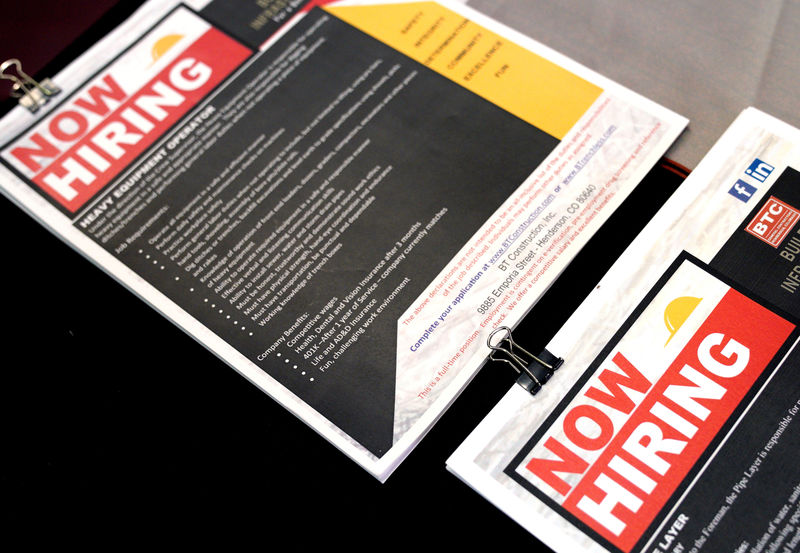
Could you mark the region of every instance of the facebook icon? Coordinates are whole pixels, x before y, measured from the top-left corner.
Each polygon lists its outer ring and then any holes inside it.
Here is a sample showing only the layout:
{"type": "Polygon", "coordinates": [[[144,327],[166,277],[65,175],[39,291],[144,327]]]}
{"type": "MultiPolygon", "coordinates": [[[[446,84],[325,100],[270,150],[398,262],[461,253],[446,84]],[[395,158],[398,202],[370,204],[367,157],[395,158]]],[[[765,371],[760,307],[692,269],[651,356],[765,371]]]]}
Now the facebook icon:
{"type": "Polygon", "coordinates": [[[755,187],[740,179],[739,179],[729,191],[729,193],[738,199],[744,202],[747,202],[757,190],[755,187]]]}

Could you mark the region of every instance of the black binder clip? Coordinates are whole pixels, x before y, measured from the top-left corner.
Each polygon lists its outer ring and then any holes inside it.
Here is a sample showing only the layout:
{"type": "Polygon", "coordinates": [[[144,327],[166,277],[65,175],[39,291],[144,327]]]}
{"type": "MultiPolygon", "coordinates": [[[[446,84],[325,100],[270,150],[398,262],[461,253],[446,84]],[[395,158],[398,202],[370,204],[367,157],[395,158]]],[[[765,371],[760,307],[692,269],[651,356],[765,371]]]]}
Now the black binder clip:
{"type": "Polygon", "coordinates": [[[520,375],[517,380],[518,384],[528,391],[531,395],[535,395],[552,376],[555,371],[563,364],[563,359],[557,357],[545,349],[538,357],[530,353],[513,341],[511,331],[508,327],[503,326],[496,329],[490,334],[487,340],[487,345],[492,351],[488,357],[495,361],[500,361],[510,364],[520,375]],[[504,335],[497,341],[497,335],[504,335]],[[507,347],[502,344],[507,343],[507,347]]]}
{"type": "Polygon", "coordinates": [[[13,83],[10,95],[15,98],[19,98],[19,103],[25,107],[32,113],[37,112],[41,106],[45,105],[49,100],[53,96],[60,92],[60,88],[47,77],[40,82],[33,79],[22,70],[20,61],[15,58],[7,60],[0,65],[0,78],[12,81],[13,83]],[[7,71],[12,67],[16,68],[16,74],[7,71]]]}

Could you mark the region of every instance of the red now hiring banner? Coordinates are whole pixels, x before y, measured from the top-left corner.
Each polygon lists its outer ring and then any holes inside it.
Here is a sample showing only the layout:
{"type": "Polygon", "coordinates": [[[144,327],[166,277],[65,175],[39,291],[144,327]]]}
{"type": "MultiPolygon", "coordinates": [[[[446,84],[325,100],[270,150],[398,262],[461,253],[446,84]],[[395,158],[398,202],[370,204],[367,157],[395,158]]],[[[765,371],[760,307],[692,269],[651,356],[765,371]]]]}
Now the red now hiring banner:
{"type": "Polygon", "coordinates": [[[73,213],[78,210],[180,119],[251,54],[250,50],[187,12],[178,12],[177,18],[195,18],[189,32],[181,34],[154,31],[150,35],[153,45],[147,50],[151,57],[136,56],[139,45],[105,70],[102,74],[6,151],[3,156],[64,208],[73,213]],[[148,80],[147,72],[162,57],[172,60],[148,80]],[[139,80],[130,74],[141,69],[139,80]]]}
{"type": "MultiPolygon", "coordinates": [[[[794,330],[794,325],[742,294],[714,279],[715,285],[700,284],[702,297],[682,295],[671,302],[660,301],[661,321],[654,320],[657,313],[645,311],[633,325],[636,342],[622,340],[534,446],[517,471],[568,512],[624,552],[631,550],[706,450],[794,330]],[[668,344],[684,326],[674,357],[664,361],[664,334],[654,333],[657,323],[667,327],[668,344]]],[[[691,278],[684,278],[683,290],[691,287],[691,278]]]]}

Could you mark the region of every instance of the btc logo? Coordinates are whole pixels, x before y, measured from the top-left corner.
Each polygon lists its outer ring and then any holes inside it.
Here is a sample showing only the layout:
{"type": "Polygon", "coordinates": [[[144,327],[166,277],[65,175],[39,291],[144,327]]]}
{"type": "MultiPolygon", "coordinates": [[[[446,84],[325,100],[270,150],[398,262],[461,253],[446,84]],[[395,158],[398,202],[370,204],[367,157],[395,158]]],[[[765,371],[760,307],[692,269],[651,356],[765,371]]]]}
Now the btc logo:
{"type": "Polygon", "coordinates": [[[800,213],[796,209],[773,196],[771,196],[753,219],[747,226],[745,230],[775,248],[779,245],[792,229],[800,217],[800,213]]]}

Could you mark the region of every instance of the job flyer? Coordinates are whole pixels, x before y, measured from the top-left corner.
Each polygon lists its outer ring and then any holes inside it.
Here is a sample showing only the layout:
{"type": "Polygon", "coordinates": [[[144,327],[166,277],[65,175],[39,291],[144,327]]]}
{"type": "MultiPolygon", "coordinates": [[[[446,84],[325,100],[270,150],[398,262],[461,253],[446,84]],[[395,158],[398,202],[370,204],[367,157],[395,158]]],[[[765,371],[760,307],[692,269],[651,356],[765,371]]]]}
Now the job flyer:
{"type": "Polygon", "coordinates": [[[518,320],[685,127],[686,120],[457,4],[447,6],[431,2],[381,3],[332,3],[311,9],[303,2],[247,3],[239,13],[240,34],[229,16],[231,2],[184,5],[153,1],[63,75],[67,84],[83,77],[34,116],[19,107],[4,120],[2,190],[22,207],[258,385],[381,480],[386,478],[479,368],[486,356],[484,336],[496,326],[518,320]]]}
{"type": "Polygon", "coordinates": [[[566,361],[534,401],[520,390],[511,390],[447,463],[451,469],[554,550],[664,553],[733,551],[750,553],[800,551],[800,472],[796,460],[800,445],[796,427],[800,410],[800,354],[797,347],[800,200],[799,189],[800,131],[750,108],[739,117],[702,162],[608,272],[599,285],[553,339],[547,349],[566,361]]]}

